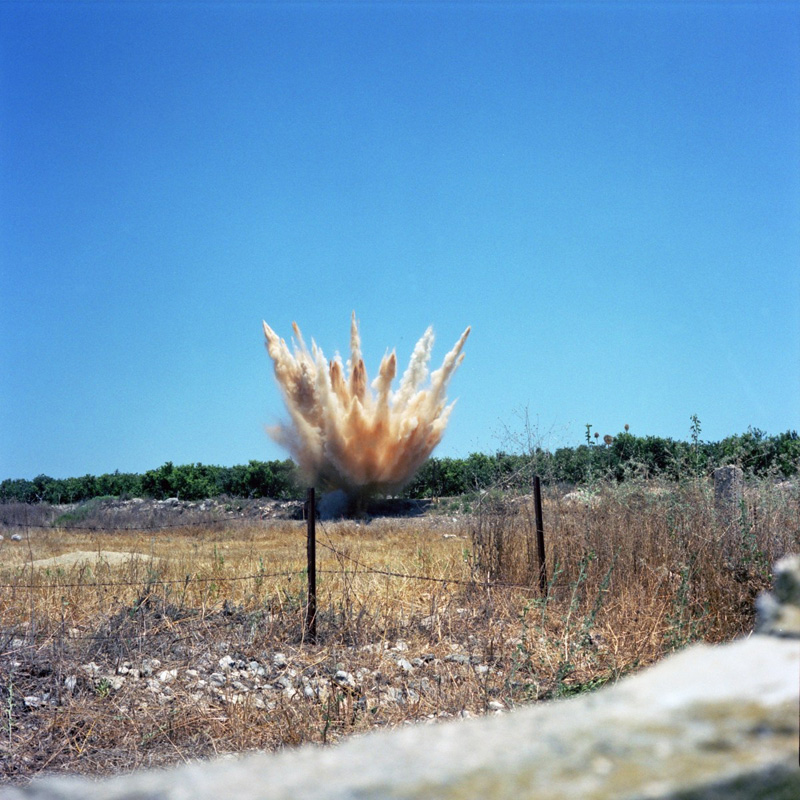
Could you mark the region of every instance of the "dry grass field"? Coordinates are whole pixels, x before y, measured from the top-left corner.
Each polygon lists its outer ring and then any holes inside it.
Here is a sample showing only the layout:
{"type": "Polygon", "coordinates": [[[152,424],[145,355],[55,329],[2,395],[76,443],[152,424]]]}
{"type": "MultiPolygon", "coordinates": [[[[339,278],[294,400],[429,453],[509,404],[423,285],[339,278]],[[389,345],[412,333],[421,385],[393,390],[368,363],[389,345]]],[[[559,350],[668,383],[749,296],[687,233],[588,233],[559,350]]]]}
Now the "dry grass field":
{"type": "Polygon", "coordinates": [[[771,564],[785,553],[800,550],[800,499],[795,484],[748,486],[745,501],[730,525],[715,515],[711,486],[704,483],[657,485],[644,482],[600,487],[593,493],[566,497],[555,488],[546,491],[544,513],[549,592],[540,596],[531,498],[487,495],[438,501],[425,515],[318,524],[318,641],[310,642],[305,628],[306,530],[304,521],[248,519],[154,530],[96,531],[50,527],[6,528],[0,550],[0,774],[4,781],[20,782],[43,772],[105,774],[259,748],[274,749],[311,742],[328,744],[368,729],[490,713],[587,691],[644,666],[693,640],[722,641],[752,631],[754,598],[769,585],[771,564]]]}

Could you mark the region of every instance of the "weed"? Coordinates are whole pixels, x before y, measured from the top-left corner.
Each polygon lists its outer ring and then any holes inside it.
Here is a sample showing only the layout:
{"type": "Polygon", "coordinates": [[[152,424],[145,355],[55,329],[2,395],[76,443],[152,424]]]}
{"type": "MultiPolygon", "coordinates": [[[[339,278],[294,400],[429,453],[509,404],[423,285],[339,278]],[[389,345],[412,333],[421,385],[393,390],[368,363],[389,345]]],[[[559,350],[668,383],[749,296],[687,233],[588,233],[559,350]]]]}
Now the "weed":
{"type": "MultiPolygon", "coordinates": [[[[581,683],[568,684],[559,679],[558,688],[550,697],[559,698],[571,697],[593,691],[605,685],[614,678],[610,675],[601,675],[581,683]]],[[[562,677],[562,678],[569,674],[568,670],[562,677]]]]}
{"type": "Polygon", "coordinates": [[[62,513],[55,518],[51,524],[55,527],[73,527],[85,523],[93,517],[97,512],[101,510],[104,504],[108,501],[117,499],[109,496],[98,496],[87,501],[79,505],[72,510],[62,513]]]}
{"type": "Polygon", "coordinates": [[[12,736],[14,716],[14,688],[13,679],[9,678],[7,686],[7,692],[8,696],[7,701],[7,731],[9,748],[13,747],[12,736]]]}
{"type": "Polygon", "coordinates": [[[689,563],[680,568],[680,578],[672,610],[667,617],[668,626],[665,632],[665,645],[667,652],[674,651],[699,638],[702,629],[705,613],[698,616],[692,614],[690,604],[690,597],[692,585],[692,576],[695,558],[691,558],[689,563]]]}
{"type": "Polygon", "coordinates": [[[696,484],[703,474],[704,468],[700,451],[700,435],[702,430],[700,421],[697,415],[693,414],[690,418],[691,422],[690,430],[691,438],[692,464],[692,470],[696,484]]]}

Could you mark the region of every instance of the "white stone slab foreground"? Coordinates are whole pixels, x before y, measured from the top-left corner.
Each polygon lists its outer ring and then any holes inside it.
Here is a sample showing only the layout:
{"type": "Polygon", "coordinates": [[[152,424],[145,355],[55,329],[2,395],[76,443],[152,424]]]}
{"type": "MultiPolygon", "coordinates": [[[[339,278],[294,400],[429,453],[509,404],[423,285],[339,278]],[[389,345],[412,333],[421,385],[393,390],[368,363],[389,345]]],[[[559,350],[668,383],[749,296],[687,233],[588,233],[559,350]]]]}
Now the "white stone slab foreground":
{"type": "Polygon", "coordinates": [[[612,687],[574,699],[544,703],[490,718],[409,727],[352,738],[332,748],[311,747],[189,765],[171,770],[138,773],[96,782],[75,778],[37,779],[24,788],[0,790],[3,800],[297,800],[377,800],[407,798],[538,800],[653,798],[739,800],[800,798],[800,641],[794,618],[778,612],[800,597],[800,558],[778,564],[774,595],[760,604],[761,628],[767,632],[724,645],[691,647],[612,687]]]}

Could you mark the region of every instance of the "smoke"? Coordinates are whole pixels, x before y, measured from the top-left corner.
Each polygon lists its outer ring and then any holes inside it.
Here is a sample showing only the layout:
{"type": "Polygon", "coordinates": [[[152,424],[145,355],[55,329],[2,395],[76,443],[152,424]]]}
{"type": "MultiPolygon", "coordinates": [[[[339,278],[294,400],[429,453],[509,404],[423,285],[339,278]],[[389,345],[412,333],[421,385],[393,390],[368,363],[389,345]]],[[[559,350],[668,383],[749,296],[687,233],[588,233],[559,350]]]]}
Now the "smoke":
{"type": "Polygon", "coordinates": [[[394,351],[383,357],[377,376],[370,384],[362,356],[358,325],[353,311],[350,336],[350,357],[345,367],[338,353],[330,362],[313,340],[309,351],[297,324],[293,322],[294,340],[292,349],[264,322],[266,345],[291,421],[267,429],[273,440],[288,450],[311,482],[329,489],[341,489],[358,503],[369,495],[396,491],[410,480],[441,440],[455,402],[447,406],[446,393],[449,380],[464,358],[462,350],[471,328],[466,329],[439,368],[429,375],[428,368],[434,341],[433,329],[429,327],[417,344],[396,393],[390,388],[397,372],[397,359],[394,351]]]}

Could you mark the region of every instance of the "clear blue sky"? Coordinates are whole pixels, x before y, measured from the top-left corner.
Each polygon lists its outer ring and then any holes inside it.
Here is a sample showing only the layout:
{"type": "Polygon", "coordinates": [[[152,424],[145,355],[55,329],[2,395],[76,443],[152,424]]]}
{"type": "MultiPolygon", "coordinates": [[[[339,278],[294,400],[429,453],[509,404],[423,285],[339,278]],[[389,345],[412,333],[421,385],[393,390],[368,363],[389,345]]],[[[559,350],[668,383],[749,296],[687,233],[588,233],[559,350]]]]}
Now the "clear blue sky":
{"type": "Polygon", "coordinates": [[[360,319],[367,369],[374,372],[385,350],[396,346],[402,369],[427,324],[436,330],[438,363],[468,323],[474,329],[449,394],[459,399],[438,456],[510,449],[505,430],[520,432],[525,408],[549,447],[580,444],[587,421],[602,434],[621,431],[688,439],[691,414],[701,417],[703,439],[716,440],[755,425],[771,433],[800,428],[800,6],[796,3],[155,3],[5,2],[0,5],[0,478],[147,470],[170,460],[228,465],[286,457],[263,431],[285,415],[262,339],[261,319],[288,339],[292,319],[330,355],[347,351],[350,312],[360,319]]]}

